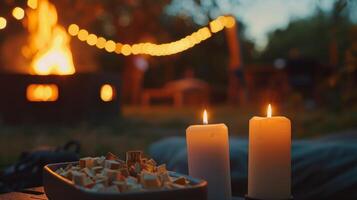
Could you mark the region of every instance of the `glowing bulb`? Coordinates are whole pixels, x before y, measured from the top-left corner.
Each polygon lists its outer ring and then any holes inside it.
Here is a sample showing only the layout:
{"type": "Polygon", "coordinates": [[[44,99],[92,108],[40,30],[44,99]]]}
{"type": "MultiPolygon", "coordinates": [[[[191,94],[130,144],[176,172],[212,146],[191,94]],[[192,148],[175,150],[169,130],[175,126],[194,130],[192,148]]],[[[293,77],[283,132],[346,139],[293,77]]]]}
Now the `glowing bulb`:
{"type": "Polygon", "coordinates": [[[195,40],[196,43],[200,43],[202,40],[201,36],[198,30],[196,33],[195,31],[192,35],[195,40]]]}
{"type": "Polygon", "coordinates": [[[104,48],[106,43],[106,39],[102,37],[99,37],[97,40],[96,46],[98,47],[96,48],[103,49],[104,48]]]}
{"type": "Polygon", "coordinates": [[[209,29],[207,28],[209,27],[205,27],[203,28],[202,28],[198,31],[200,34],[202,38],[202,40],[206,40],[207,38],[211,37],[211,33],[209,29]]]}
{"type": "Polygon", "coordinates": [[[140,45],[138,44],[134,44],[132,47],[132,53],[135,55],[139,54],[141,50],[140,47],[140,45]]]}
{"type": "Polygon", "coordinates": [[[267,116],[268,118],[272,117],[272,109],[271,104],[269,104],[267,110],[267,116]]]}
{"type": "Polygon", "coordinates": [[[36,9],[38,5],[38,0],[28,0],[27,3],[28,6],[33,9],[36,9]]]}
{"type": "Polygon", "coordinates": [[[120,54],[121,53],[121,49],[123,45],[124,44],[118,43],[116,43],[116,46],[115,53],[120,54]]]}
{"type": "Polygon", "coordinates": [[[79,26],[75,24],[71,24],[68,28],[68,33],[72,36],[76,36],[78,34],[79,30],[79,26]]]}
{"type": "Polygon", "coordinates": [[[19,7],[15,7],[12,12],[12,14],[15,19],[20,20],[24,18],[25,14],[25,13],[24,9],[23,9],[19,7]]]}
{"type": "Polygon", "coordinates": [[[205,109],[203,113],[203,124],[208,124],[208,115],[206,109],[205,109]]]}
{"type": "Polygon", "coordinates": [[[222,25],[226,24],[225,23],[226,17],[224,16],[219,16],[217,19],[218,22],[222,25]]]}
{"type": "Polygon", "coordinates": [[[85,41],[87,39],[88,35],[88,31],[84,29],[81,29],[78,33],[78,39],[82,41],[85,41]]]}
{"type": "Polygon", "coordinates": [[[230,28],[234,27],[236,22],[234,17],[230,16],[229,16],[225,18],[225,27],[230,28]]]}
{"type": "Polygon", "coordinates": [[[87,38],[87,40],[86,40],[88,45],[93,46],[97,43],[97,39],[98,39],[96,35],[94,34],[89,34],[87,38]]]}
{"type": "Polygon", "coordinates": [[[5,28],[7,24],[7,20],[5,18],[1,17],[0,18],[0,30],[5,28]]]}
{"type": "Polygon", "coordinates": [[[116,43],[114,41],[110,40],[108,40],[105,45],[105,50],[108,52],[114,52],[116,48],[116,43]]]}
{"type": "Polygon", "coordinates": [[[123,55],[127,56],[131,54],[132,52],[131,46],[127,44],[125,44],[124,46],[123,44],[121,51],[123,55]]]}
{"type": "MultiPolygon", "coordinates": [[[[127,44],[116,43],[111,40],[107,41],[104,37],[98,37],[94,34],[89,34],[87,30],[81,29],[75,24],[71,24],[68,28],[69,35],[76,36],[82,41],[86,41],[90,46],[96,45],[100,49],[104,49],[108,52],[114,52],[118,54],[122,54],[126,56],[133,54],[135,55],[140,54],[146,54],[156,56],[162,56],[174,54],[182,52],[193,47],[203,41],[206,40],[212,36],[212,33],[216,33],[226,28],[231,28],[235,26],[236,22],[235,18],[232,16],[220,16],[209,23],[208,27],[204,27],[181,39],[173,42],[160,44],[146,43],[139,43],[131,45],[127,44]]],[[[38,0],[28,0],[28,6],[30,1],[32,4],[37,3],[38,0]]],[[[0,30],[1,28],[1,21],[0,23],[0,30]]]]}
{"type": "Polygon", "coordinates": [[[221,16],[216,19],[210,22],[210,25],[209,23],[211,30],[211,32],[214,33],[221,31],[224,27],[222,21],[223,23],[224,18],[225,17],[221,16]]]}

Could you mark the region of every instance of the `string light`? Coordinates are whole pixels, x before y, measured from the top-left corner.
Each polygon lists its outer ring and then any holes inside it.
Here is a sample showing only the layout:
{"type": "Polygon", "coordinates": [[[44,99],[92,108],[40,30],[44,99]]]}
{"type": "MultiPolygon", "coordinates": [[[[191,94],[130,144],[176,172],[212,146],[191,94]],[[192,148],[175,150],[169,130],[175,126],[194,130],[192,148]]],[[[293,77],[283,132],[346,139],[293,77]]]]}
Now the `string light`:
{"type": "Polygon", "coordinates": [[[132,52],[135,56],[136,55],[140,53],[142,49],[142,45],[140,44],[134,44],[132,47],[132,52]]]}
{"type": "Polygon", "coordinates": [[[105,50],[110,53],[115,51],[116,47],[116,43],[114,41],[110,40],[106,42],[105,46],[105,50]]]}
{"type": "Polygon", "coordinates": [[[12,12],[12,14],[15,19],[20,20],[24,18],[25,14],[25,13],[24,9],[23,9],[19,7],[15,7],[12,12]]]}
{"type": "Polygon", "coordinates": [[[212,33],[216,33],[222,30],[223,30],[223,29],[225,26],[225,17],[221,16],[216,19],[210,22],[210,26],[211,30],[212,33]]]}
{"type": "Polygon", "coordinates": [[[116,43],[116,46],[115,53],[120,54],[121,53],[121,49],[123,45],[122,43],[116,43]]]}
{"type": "Polygon", "coordinates": [[[7,22],[7,21],[4,17],[0,17],[0,30],[6,28],[7,22]]]}
{"type": "Polygon", "coordinates": [[[83,29],[79,30],[79,31],[77,36],[80,41],[86,41],[88,36],[88,31],[84,29],[83,29]]]}
{"type": "Polygon", "coordinates": [[[89,34],[86,41],[87,41],[87,44],[91,46],[94,46],[97,42],[98,37],[94,34],[89,34]]]}
{"type": "MultiPolygon", "coordinates": [[[[14,7],[12,11],[12,15],[15,19],[20,20],[22,20],[25,16],[25,10],[23,8],[19,7],[14,7]]],[[[3,17],[0,16],[0,30],[5,29],[7,26],[7,20],[3,17]]],[[[37,7],[37,0],[28,0],[27,5],[32,8],[33,7],[37,7]]]]}
{"type": "Polygon", "coordinates": [[[79,26],[75,24],[71,24],[68,28],[68,33],[72,36],[76,36],[78,34],[79,30],[79,26]]]}
{"type": "MultiPolygon", "coordinates": [[[[25,10],[23,8],[19,7],[15,7],[12,11],[12,15],[15,19],[20,20],[22,20],[25,16],[25,10]]],[[[38,6],[38,0],[27,0],[27,6],[33,9],[36,9],[38,6]]],[[[7,20],[3,17],[0,17],[0,30],[6,28],[7,24],[7,20]]]]}
{"type": "Polygon", "coordinates": [[[233,17],[229,16],[225,18],[225,27],[228,28],[233,28],[235,25],[236,21],[233,17]]]}
{"type": "Polygon", "coordinates": [[[103,49],[104,48],[106,43],[106,39],[102,37],[99,37],[97,40],[96,47],[100,49],[103,49]]]}
{"type": "Polygon", "coordinates": [[[124,44],[121,49],[121,53],[126,56],[130,55],[132,53],[131,46],[127,44],[124,44]]]}
{"type": "MultiPolygon", "coordinates": [[[[204,27],[181,39],[172,42],[160,44],[147,43],[125,44],[111,40],[108,40],[103,37],[99,37],[95,34],[91,33],[84,29],[80,29],[80,27],[76,24],[71,24],[67,30],[69,34],[74,37],[77,36],[79,40],[85,42],[91,46],[95,46],[99,49],[103,49],[110,53],[114,52],[125,56],[141,54],[147,54],[153,56],[165,56],[179,53],[193,47],[210,38],[212,34],[217,33],[221,31],[225,28],[233,28],[236,22],[234,17],[230,16],[220,16],[210,22],[208,27],[204,27]]],[[[20,20],[24,18],[25,14],[25,10],[19,7],[15,7],[12,12],[12,14],[16,19],[20,20]]],[[[27,3],[28,7],[35,9],[38,7],[38,0],[28,0],[27,3]]],[[[7,20],[3,17],[0,17],[0,30],[6,28],[7,24],[7,20]]]]}
{"type": "Polygon", "coordinates": [[[94,34],[90,34],[84,29],[78,30],[80,28],[75,24],[71,24],[68,29],[70,35],[75,36],[77,31],[79,30],[78,36],[78,38],[82,41],[86,40],[87,44],[92,46],[96,45],[97,48],[105,50],[110,53],[114,52],[125,56],[141,54],[147,54],[153,56],[163,56],[175,54],[182,52],[210,38],[212,34],[221,31],[225,28],[230,28],[234,27],[235,23],[234,17],[230,16],[221,16],[216,19],[210,22],[208,27],[204,27],[183,38],[173,42],[160,44],[146,43],[127,44],[123,44],[119,42],[116,43],[112,40],[108,40],[102,37],[98,37],[94,34]]]}

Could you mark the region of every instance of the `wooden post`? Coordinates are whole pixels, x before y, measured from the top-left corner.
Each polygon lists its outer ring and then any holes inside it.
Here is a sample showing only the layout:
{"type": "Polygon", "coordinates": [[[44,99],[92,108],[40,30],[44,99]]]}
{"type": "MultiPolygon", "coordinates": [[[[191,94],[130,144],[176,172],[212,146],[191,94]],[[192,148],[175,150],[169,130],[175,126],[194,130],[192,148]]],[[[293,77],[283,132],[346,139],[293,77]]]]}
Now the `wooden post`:
{"type": "Polygon", "coordinates": [[[232,104],[238,104],[236,103],[244,104],[246,99],[245,96],[244,79],[244,75],[242,69],[242,63],[240,46],[239,41],[238,29],[238,25],[236,22],[233,27],[225,29],[228,43],[229,53],[229,59],[228,74],[228,78],[227,101],[232,104]]]}

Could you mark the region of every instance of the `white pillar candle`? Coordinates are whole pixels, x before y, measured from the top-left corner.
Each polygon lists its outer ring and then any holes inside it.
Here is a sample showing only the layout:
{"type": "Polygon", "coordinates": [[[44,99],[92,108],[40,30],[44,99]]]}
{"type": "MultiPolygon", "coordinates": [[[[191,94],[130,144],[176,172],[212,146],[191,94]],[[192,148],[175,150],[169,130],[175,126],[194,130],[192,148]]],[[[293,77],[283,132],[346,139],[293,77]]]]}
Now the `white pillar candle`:
{"type": "Polygon", "coordinates": [[[288,118],[281,116],[276,116],[272,117],[271,105],[269,103],[267,117],[254,117],[249,120],[249,152],[248,175],[248,197],[259,199],[289,199],[291,195],[291,124],[288,118]]]}
{"type": "Polygon", "coordinates": [[[186,131],[187,149],[188,158],[189,176],[205,179],[208,183],[208,200],[231,200],[230,162],[229,157],[229,145],[228,130],[225,124],[207,124],[207,114],[205,110],[204,115],[204,125],[193,125],[188,127],[186,131]]]}

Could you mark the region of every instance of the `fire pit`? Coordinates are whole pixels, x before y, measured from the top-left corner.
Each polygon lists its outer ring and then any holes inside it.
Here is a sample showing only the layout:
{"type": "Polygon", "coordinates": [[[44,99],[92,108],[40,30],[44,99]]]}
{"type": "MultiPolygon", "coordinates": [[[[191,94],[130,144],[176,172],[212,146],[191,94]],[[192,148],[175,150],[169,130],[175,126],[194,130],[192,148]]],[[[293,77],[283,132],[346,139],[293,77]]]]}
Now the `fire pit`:
{"type": "Polygon", "coordinates": [[[0,116],[6,122],[19,122],[48,121],[59,122],[83,119],[110,117],[118,115],[119,111],[118,93],[119,85],[119,81],[117,77],[108,74],[98,73],[78,73],[75,68],[70,47],[70,38],[65,29],[57,23],[57,12],[55,6],[47,0],[40,0],[37,9],[27,11],[28,19],[27,27],[29,34],[26,44],[21,48],[21,52],[28,62],[28,68],[19,67],[25,70],[12,73],[0,74],[0,89],[1,93],[0,104],[0,116]]]}
{"type": "Polygon", "coordinates": [[[92,73],[83,74],[67,75],[50,75],[46,76],[13,74],[0,74],[0,89],[1,93],[0,104],[0,114],[5,122],[35,122],[39,121],[66,122],[93,119],[105,119],[119,115],[119,100],[118,96],[119,86],[119,81],[117,77],[108,74],[92,73]]]}

